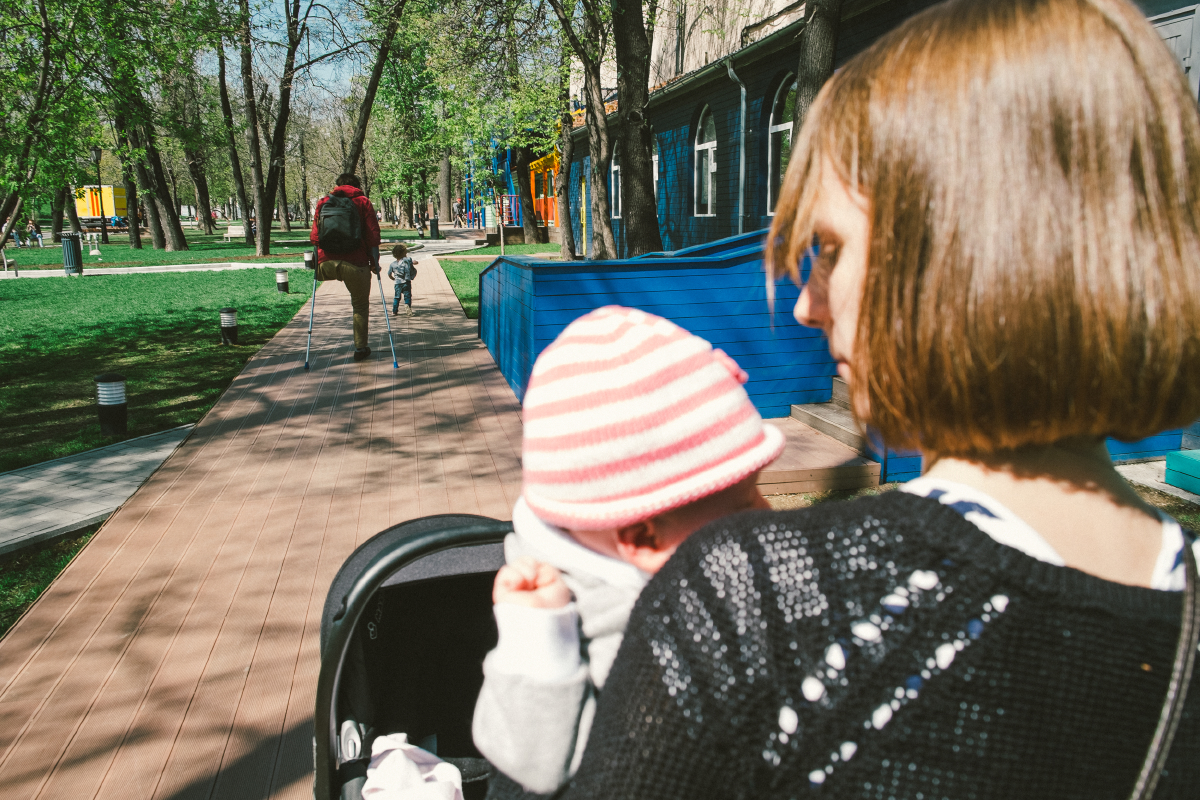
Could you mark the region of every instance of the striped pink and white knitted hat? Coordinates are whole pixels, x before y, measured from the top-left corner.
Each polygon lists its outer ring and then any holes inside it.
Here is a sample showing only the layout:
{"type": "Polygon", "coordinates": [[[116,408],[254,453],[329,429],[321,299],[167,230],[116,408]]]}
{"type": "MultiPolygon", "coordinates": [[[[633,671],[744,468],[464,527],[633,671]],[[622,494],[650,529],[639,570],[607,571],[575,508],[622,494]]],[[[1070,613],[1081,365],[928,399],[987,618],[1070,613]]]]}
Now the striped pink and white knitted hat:
{"type": "Polygon", "coordinates": [[[660,317],[630,308],[608,305],[572,322],[535,362],[524,400],[523,496],[534,513],[547,522],[569,529],[588,530],[618,527],[642,520],[730,487],[777,458],[785,444],[779,429],[764,423],[742,386],[747,376],[731,358],[701,338],[660,317]]]}

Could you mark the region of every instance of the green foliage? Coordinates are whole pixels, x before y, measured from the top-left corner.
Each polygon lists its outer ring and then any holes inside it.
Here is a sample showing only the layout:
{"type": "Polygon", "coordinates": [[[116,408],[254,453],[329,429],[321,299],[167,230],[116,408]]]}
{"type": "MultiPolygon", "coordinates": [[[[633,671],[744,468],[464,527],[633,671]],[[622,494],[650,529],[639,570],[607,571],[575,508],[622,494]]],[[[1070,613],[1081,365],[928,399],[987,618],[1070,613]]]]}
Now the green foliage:
{"type": "Polygon", "coordinates": [[[100,527],[98,523],[69,538],[59,540],[47,545],[20,550],[0,557],[0,637],[4,636],[24,612],[42,593],[92,537],[100,527]]]}
{"type": "Polygon", "coordinates": [[[301,268],[290,272],[291,295],[276,291],[273,269],[211,272],[123,275],[0,281],[0,386],[0,416],[6,420],[0,431],[0,472],[112,443],[101,436],[96,415],[93,376],[115,370],[127,376],[130,438],[198,421],[257,350],[291,319],[311,293],[312,273],[301,268]],[[239,346],[223,346],[220,341],[218,309],[227,305],[238,309],[239,346]]]}

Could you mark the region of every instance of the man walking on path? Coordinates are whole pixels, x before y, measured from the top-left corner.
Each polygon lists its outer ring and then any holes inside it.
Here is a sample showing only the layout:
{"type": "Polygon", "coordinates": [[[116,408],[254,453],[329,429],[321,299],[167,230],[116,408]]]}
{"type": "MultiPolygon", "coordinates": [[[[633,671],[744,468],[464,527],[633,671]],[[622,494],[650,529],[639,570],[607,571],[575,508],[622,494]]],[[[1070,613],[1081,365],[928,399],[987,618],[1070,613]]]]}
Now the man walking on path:
{"type": "MultiPolygon", "coordinates": [[[[344,173],[337,178],[337,186],[317,204],[309,240],[317,245],[317,280],[342,280],[350,294],[353,313],[354,357],[357,362],[370,355],[370,349],[367,345],[371,281],[371,273],[380,273],[379,258],[380,230],[375,210],[369,200],[362,192],[359,177],[350,173],[344,173]],[[324,237],[322,239],[323,207],[334,198],[346,198],[351,200],[359,218],[357,229],[352,225],[347,227],[344,220],[339,224],[334,214],[326,214],[324,237]]],[[[337,210],[331,206],[330,212],[337,210]]]]}

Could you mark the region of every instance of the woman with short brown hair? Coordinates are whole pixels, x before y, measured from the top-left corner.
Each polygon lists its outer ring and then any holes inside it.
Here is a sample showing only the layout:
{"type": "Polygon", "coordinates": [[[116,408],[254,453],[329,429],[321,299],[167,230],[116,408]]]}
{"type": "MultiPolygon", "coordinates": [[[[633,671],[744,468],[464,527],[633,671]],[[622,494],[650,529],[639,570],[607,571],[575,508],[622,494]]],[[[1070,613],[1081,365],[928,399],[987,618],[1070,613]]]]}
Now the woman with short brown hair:
{"type": "Polygon", "coordinates": [[[1187,694],[1196,646],[1194,537],[1141,501],[1115,471],[1103,438],[1140,438],[1200,417],[1200,116],[1182,73],[1149,23],[1125,0],[952,0],[912,18],[844,67],[821,92],[798,138],[770,236],[769,270],[799,278],[801,260],[816,243],[796,318],[825,331],[859,418],[892,445],[923,450],[927,473],[898,492],[800,511],[735,515],[690,539],[641,594],[569,797],[1147,798],[1192,797],[1200,783],[1200,688],[1187,694]]]}

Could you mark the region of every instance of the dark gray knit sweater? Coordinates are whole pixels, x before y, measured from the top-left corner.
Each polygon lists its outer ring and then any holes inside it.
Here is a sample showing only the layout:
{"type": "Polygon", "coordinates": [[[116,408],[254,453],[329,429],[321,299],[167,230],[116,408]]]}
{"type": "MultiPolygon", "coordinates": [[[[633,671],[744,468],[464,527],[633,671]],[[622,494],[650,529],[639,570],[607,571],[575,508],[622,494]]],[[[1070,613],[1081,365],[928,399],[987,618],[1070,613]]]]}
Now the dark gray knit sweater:
{"type": "MultiPolygon", "coordinates": [[[[725,798],[804,797],[939,800],[1128,797],[1160,713],[1180,625],[1181,594],[1115,584],[1037,560],[995,542],[955,512],[933,500],[896,493],[787,513],[752,512],[721,520],[692,537],[643,591],[602,698],[583,764],[565,795],[571,798],[725,798]]],[[[1155,800],[1200,797],[1200,686],[1196,680],[1155,800]]]]}

